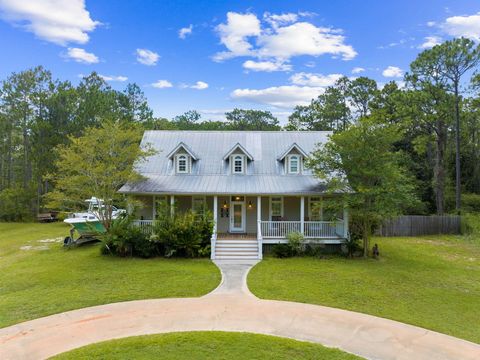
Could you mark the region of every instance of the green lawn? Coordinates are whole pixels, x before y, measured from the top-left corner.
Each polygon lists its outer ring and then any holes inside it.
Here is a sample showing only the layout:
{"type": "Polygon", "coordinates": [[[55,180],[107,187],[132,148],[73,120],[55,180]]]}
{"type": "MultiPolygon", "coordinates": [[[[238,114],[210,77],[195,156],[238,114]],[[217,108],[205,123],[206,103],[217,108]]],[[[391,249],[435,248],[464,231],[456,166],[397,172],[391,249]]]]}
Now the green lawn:
{"type": "Polygon", "coordinates": [[[41,242],[37,241],[67,236],[69,227],[62,223],[48,224],[38,224],[0,223],[0,327],[68,310],[107,303],[140,299],[172,297],[189,297],[200,296],[211,291],[220,283],[221,275],[217,268],[207,259],[190,260],[154,259],[126,259],[100,255],[99,244],[83,246],[69,250],[63,248],[61,242],[41,242]]]}
{"type": "Polygon", "coordinates": [[[91,345],[62,354],[53,359],[68,359],[157,359],[168,360],[193,359],[197,360],[206,359],[275,359],[282,360],[299,359],[352,360],[361,358],[335,349],[327,348],[320,345],[269,336],[240,333],[214,332],[187,332],[125,338],[91,345]]]}
{"type": "Polygon", "coordinates": [[[254,267],[248,276],[248,284],[251,291],[260,298],[285,300],[323,305],[356,311],[405,322],[480,343],[480,241],[452,236],[432,237],[415,238],[380,238],[373,241],[378,243],[381,254],[380,260],[347,259],[334,257],[329,259],[309,258],[276,259],[268,258],[254,267]]]}

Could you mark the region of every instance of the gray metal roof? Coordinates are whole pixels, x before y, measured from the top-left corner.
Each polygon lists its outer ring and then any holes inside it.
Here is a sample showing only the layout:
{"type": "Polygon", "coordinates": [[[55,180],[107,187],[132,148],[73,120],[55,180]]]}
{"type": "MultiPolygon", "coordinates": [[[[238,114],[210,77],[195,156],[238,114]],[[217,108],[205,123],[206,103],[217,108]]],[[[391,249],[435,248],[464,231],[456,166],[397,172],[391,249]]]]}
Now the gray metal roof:
{"type": "Polygon", "coordinates": [[[142,163],[137,164],[136,168],[146,179],[137,183],[124,185],[119,191],[123,193],[152,194],[303,194],[317,194],[322,192],[326,189],[312,174],[310,170],[306,169],[300,174],[285,174],[284,163],[277,159],[295,143],[308,154],[314,150],[317,144],[326,142],[331,132],[298,132],[276,131],[265,132],[255,131],[145,131],[142,141],[142,146],[149,144],[158,152],[142,163]],[[191,151],[197,155],[199,159],[192,162],[192,169],[191,174],[176,174],[173,161],[166,156],[181,143],[186,144],[191,151]],[[255,159],[247,162],[247,173],[243,175],[230,174],[229,161],[223,159],[224,155],[238,143],[255,159]]]}

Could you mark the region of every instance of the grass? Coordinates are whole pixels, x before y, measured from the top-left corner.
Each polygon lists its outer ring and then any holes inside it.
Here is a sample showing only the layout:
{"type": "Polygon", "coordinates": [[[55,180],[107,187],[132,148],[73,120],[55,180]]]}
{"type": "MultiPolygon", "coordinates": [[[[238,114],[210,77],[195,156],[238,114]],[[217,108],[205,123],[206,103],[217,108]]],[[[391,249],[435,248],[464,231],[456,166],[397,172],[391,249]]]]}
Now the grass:
{"type": "Polygon", "coordinates": [[[0,327],[52,314],[74,309],[113,302],[152,298],[201,296],[211,291],[220,283],[221,275],[217,268],[207,259],[188,260],[184,259],[126,259],[100,255],[99,244],[87,245],[69,250],[63,248],[61,242],[39,242],[38,240],[65,237],[68,233],[68,226],[62,223],[46,224],[38,224],[0,223],[0,327]],[[19,249],[25,246],[31,246],[29,250],[19,249]]]}
{"type": "Polygon", "coordinates": [[[167,360],[194,359],[198,360],[205,359],[275,359],[279,360],[304,359],[352,360],[361,358],[335,349],[327,348],[316,344],[269,336],[243,333],[211,332],[186,332],[134,337],[100,343],[77,349],[60,355],[54,358],[58,360],[73,359],[160,359],[167,360]]]}
{"type": "Polygon", "coordinates": [[[380,260],[368,259],[349,259],[334,257],[329,259],[309,258],[297,258],[283,259],[267,258],[253,268],[248,277],[248,284],[251,291],[260,298],[285,300],[323,305],[360,312],[400,321],[444,333],[475,342],[480,344],[480,241],[456,236],[433,237],[409,238],[378,238],[373,241],[378,243],[381,255],[380,260]]]}

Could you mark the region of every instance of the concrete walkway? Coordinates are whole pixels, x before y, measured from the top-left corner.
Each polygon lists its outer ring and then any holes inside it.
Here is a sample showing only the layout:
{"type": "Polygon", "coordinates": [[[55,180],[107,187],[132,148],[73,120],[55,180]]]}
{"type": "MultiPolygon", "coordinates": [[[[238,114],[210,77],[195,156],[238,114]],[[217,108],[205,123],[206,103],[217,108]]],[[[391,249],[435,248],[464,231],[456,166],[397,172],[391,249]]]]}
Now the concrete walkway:
{"type": "Polygon", "coordinates": [[[251,265],[218,263],[224,277],[220,286],[208,295],[198,298],[162,299],[124,302],[86,308],[50,316],[0,329],[0,359],[43,359],[79,347],[106,340],[132,336],[183,331],[228,331],[258,333],[314,342],[333,347],[371,359],[448,359],[457,360],[480,359],[480,345],[417,327],[373,316],[321,306],[279,301],[261,300],[250,293],[246,285],[246,277],[251,265]]]}

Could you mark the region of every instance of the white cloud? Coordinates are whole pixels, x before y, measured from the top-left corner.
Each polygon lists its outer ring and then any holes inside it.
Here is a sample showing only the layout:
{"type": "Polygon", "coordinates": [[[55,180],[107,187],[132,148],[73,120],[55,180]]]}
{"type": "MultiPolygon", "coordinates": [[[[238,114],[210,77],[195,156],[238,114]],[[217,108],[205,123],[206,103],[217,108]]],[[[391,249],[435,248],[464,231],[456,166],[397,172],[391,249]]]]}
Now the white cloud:
{"type": "Polygon", "coordinates": [[[453,16],[446,19],[444,23],[439,26],[448,34],[455,37],[466,37],[476,41],[480,41],[480,12],[474,15],[458,16],[453,16]]]}
{"type": "Polygon", "coordinates": [[[171,88],[173,86],[171,82],[167,80],[159,80],[152,84],[151,85],[152,87],[159,88],[159,89],[166,88],[171,88]]]}
{"type": "Polygon", "coordinates": [[[387,68],[383,70],[382,75],[385,77],[401,77],[403,76],[403,72],[399,67],[393,66],[388,66],[387,68]]]}
{"type": "Polygon", "coordinates": [[[351,72],[353,73],[351,74],[357,74],[365,71],[365,69],[361,67],[354,67],[351,72]]]}
{"type": "Polygon", "coordinates": [[[227,22],[219,25],[216,29],[220,36],[221,43],[226,47],[227,51],[217,53],[214,57],[214,61],[220,61],[239,56],[248,56],[258,58],[263,61],[274,59],[277,63],[287,61],[292,57],[306,55],[317,56],[328,54],[348,60],[354,58],[357,54],[352,46],[345,44],[345,37],[341,34],[341,30],[337,29],[316,26],[308,22],[297,22],[298,15],[289,13],[280,15],[268,14],[263,17],[267,25],[262,29],[260,21],[255,14],[244,14],[229,12],[227,16],[227,22]]]}
{"type": "Polygon", "coordinates": [[[436,25],[436,22],[434,21],[428,21],[427,24],[428,27],[432,27],[436,25]]]}
{"type": "Polygon", "coordinates": [[[77,62],[87,64],[99,63],[99,59],[95,54],[91,53],[88,52],[83,49],[79,48],[68,48],[67,52],[66,57],[72,59],[77,62]]]}
{"type": "Polygon", "coordinates": [[[342,74],[331,74],[327,75],[308,73],[300,72],[302,73],[297,73],[291,76],[290,79],[291,82],[296,85],[301,85],[313,87],[326,87],[334,85],[336,81],[342,77],[342,74]]]}
{"type": "Polygon", "coordinates": [[[187,27],[181,28],[178,33],[179,38],[182,39],[184,39],[188,36],[186,35],[191,35],[193,30],[193,25],[191,24],[187,27]]]}
{"type": "Polygon", "coordinates": [[[102,75],[100,74],[99,76],[106,81],[117,82],[124,82],[128,80],[128,78],[124,76],[116,76],[102,75]]]}
{"type": "Polygon", "coordinates": [[[324,88],[318,87],[301,86],[293,85],[273,87],[258,90],[252,89],[236,89],[230,94],[233,99],[247,101],[261,104],[265,104],[277,107],[290,109],[298,105],[308,105],[312,99],[324,92],[324,88]]]}
{"type": "Polygon", "coordinates": [[[190,88],[199,90],[203,90],[208,88],[209,87],[208,83],[202,81],[198,81],[193,85],[189,86],[190,88]]]}
{"type": "Polygon", "coordinates": [[[35,34],[38,38],[64,46],[70,43],[77,43],[84,44],[88,42],[89,38],[88,33],[93,31],[101,22],[92,20],[83,0],[0,0],[0,14],[2,18],[35,34]]]}
{"type": "Polygon", "coordinates": [[[156,65],[160,57],[160,55],[150,50],[146,49],[136,49],[137,59],[138,62],[145,65],[150,66],[156,65]]]}
{"type": "Polygon", "coordinates": [[[298,14],[294,13],[274,14],[270,14],[269,12],[265,12],[263,16],[264,20],[269,23],[272,27],[276,28],[281,25],[284,25],[296,22],[298,18],[298,14]]]}
{"type": "Polygon", "coordinates": [[[263,61],[256,61],[248,60],[243,63],[243,68],[244,68],[248,70],[259,72],[260,71],[268,72],[281,71],[289,71],[293,68],[290,64],[286,64],[281,62],[263,61]]]}
{"type": "Polygon", "coordinates": [[[304,22],[299,22],[287,26],[278,28],[274,33],[261,35],[258,40],[259,48],[258,53],[260,57],[273,57],[279,59],[288,59],[291,57],[304,55],[319,56],[325,54],[330,54],[340,56],[345,60],[353,59],[357,54],[353,48],[349,45],[344,44],[345,37],[337,33],[340,31],[334,29],[317,27],[310,23],[304,22]]]}
{"type": "Polygon", "coordinates": [[[237,56],[242,56],[251,55],[252,51],[252,46],[247,39],[252,36],[259,36],[261,31],[260,28],[260,22],[256,15],[252,14],[243,14],[232,12],[227,12],[227,20],[226,24],[221,24],[216,27],[216,30],[219,34],[221,43],[229,50],[218,53],[214,56],[214,60],[220,61],[237,56]]]}
{"type": "Polygon", "coordinates": [[[419,46],[420,49],[429,49],[441,43],[442,39],[440,37],[436,36],[429,36],[424,38],[424,42],[420,45],[419,46]]]}

